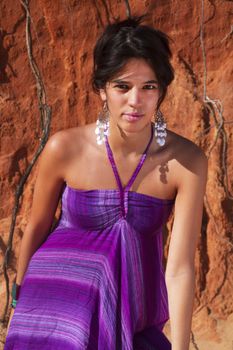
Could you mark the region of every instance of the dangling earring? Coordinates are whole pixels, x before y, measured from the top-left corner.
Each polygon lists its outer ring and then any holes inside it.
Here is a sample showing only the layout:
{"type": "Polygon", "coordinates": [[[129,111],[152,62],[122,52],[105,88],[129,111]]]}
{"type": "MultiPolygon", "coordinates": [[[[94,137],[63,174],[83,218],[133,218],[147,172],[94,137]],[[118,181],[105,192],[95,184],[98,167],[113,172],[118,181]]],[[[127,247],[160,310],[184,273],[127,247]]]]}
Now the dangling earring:
{"type": "Polygon", "coordinates": [[[167,135],[166,128],[166,123],[165,123],[163,115],[161,111],[160,110],[157,110],[156,114],[155,112],[155,124],[154,122],[155,128],[155,132],[154,132],[156,139],[157,143],[161,146],[163,146],[165,143],[165,139],[167,135]]]}
{"type": "Polygon", "coordinates": [[[103,110],[98,114],[98,118],[96,122],[96,126],[95,133],[97,135],[96,140],[97,144],[100,145],[105,141],[106,136],[110,135],[109,134],[109,113],[107,105],[107,104],[106,100],[104,103],[103,110]]]}

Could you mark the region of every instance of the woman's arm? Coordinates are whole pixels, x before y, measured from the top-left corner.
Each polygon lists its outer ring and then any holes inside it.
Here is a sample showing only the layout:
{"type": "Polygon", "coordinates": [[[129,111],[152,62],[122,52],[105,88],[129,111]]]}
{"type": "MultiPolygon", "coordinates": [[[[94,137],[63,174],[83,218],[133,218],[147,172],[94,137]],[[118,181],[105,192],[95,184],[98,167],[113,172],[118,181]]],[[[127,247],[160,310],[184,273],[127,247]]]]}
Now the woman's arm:
{"type": "Polygon", "coordinates": [[[62,187],[64,180],[64,173],[65,149],[64,145],[65,139],[63,132],[58,132],[49,139],[42,153],[39,164],[39,170],[34,190],[32,207],[28,223],[22,239],[18,263],[16,283],[20,285],[21,283],[31,257],[43,242],[47,236],[52,225],[62,187]]]}
{"type": "Polygon", "coordinates": [[[177,185],[178,189],[175,205],[174,221],[172,230],[165,276],[168,293],[169,308],[171,329],[171,334],[172,350],[189,350],[191,328],[195,287],[195,276],[194,261],[196,248],[201,227],[203,208],[203,199],[205,191],[207,175],[207,158],[197,147],[195,152],[191,152],[189,160],[179,165],[177,175],[178,181],[177,185]]]}

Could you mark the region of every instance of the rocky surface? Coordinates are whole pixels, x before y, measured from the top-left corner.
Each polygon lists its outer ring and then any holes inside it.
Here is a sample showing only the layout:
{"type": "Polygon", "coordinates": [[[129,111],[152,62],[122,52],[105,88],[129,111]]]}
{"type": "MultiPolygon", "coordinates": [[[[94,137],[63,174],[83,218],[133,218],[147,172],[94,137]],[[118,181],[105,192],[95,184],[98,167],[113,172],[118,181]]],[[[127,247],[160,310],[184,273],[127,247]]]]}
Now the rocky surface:
{"type": "MultiPolygon", "coordinates": [[[[233,184],[232,180],[233,168],[233,119],[231,111],[233,70],[232,29],[233,1],[205,0],[201,1],[147,0],[140,1],[106,0],[69,0],[63,1],[41,0],[29,2],[29,13],[20,1],[2,0],[0,4],[0,95],[1,121],[0,188],[1,194],[0,209],[1,231],[0,240],[1,272],[0,279],[1,320],[3,318],[6,296],[6,286],[3,273],[3,260],[7,249],[13,209],[15,205],[15,193],[17,186],[23,178],[43,138],[41,118],[46,123],[47,104],[52,108],[50,135],[58,130],[87,123],[94,121],[101,106],[98,97],[92,92],[90,83],[93,46],[104,25],[118,17],[125,18],[130,9],[132,14],[149,13],[147,23],[164,31],[172,38],[173,62],[176,72],[176,76],[162,109],[167,118],[169,128],[189,138],[202,147],[209,158],[209,171],[202,228],[196,256],[196,293],[192,332],[192,349],[211,350],[231,349],[233,338],[230,331],[233,324],[233,301],[232,297],[233,265],[232,250],[233,184]],[[32,55],[30,60],[26,40],[26,12],[30,18],[30,29],[32,41],[32,55]],[[41,86],[42,92],[40,104],[37,93],[41,86]],[[34,64],[33,58],[38,66],[38,72],[34,64]]],[[[37,168],[36,161],[24,186],[20,197],[13,238],[13,250],[7,270],[11,282],[15,272],[20,243],[30,210],[37,168]]],[[[1,342],[4,343],[5,325],[3,321],[1,331],[1,342]]],[[[165,245],[165,256],[169,241],[169,233],[165,245]]],[[[168,322],[165,332],[170,335],[168,322]]]]}

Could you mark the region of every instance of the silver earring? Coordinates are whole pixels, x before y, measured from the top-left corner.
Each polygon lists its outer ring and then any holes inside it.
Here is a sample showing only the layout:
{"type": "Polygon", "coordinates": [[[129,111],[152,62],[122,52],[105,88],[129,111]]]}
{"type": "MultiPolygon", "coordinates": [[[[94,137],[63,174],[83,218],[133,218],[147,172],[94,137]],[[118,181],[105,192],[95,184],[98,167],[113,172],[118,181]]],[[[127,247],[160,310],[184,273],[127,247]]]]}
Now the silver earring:
{"type": "Polygon", "coordinates": [[[103,108],[103,110],[98,114],[98,118],[96,122],[96,130],[95,128],[96,140],[97,144],[100,145],[105,141],[107,135],[108,137],[109,133],[109,113],[106,101],[105,102],[103,108]]]}
{"type": "Polygon", "coordinates": [[[154,122],[155,128],[155,132],[154,132],[156,139],[157,143],[161,146],[163,146],[165,143],[165,139],[167,135],[166,128],[166,123],[165,123],[163,115],[161,111],[159,110],[158,110],[155,115],[155,124],[154,122]]]}

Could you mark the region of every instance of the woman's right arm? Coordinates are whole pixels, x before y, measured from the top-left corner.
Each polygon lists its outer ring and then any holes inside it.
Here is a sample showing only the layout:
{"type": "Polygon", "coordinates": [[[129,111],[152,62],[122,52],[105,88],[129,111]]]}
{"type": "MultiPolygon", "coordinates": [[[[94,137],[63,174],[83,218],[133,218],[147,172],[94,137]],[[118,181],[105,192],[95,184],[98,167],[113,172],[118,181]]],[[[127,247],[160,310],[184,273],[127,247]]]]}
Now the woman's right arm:
{"type": "Polygon", "coordinates": [[[31,213],[22,239],[18,263],[16,282],[17,284],[21,285],[23,278],[28,266],[31,257],[40,246],[46,238],[52,225],[64,181],[65,163],[67,159],[67,136],[62,130],[52,136],[48,141],[41,155],[39,166],[39,170],[35,185],[33,197],[31,213]]]}

